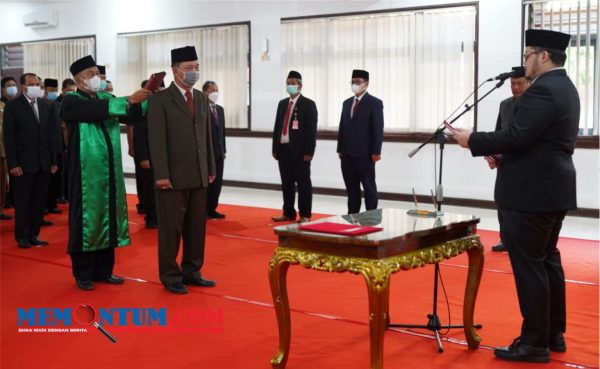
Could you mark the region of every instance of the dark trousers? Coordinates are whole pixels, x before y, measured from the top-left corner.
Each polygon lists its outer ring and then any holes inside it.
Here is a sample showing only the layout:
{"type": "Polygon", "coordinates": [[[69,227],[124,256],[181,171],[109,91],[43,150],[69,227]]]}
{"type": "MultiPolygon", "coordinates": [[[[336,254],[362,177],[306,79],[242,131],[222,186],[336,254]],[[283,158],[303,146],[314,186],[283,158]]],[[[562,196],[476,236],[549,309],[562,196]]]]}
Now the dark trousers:
{"type": "Polygon", "coordinates": [[[12,180],[13,176],[9,176],[8,189],[6,195],[5,203],[5,207],[8,208],[14,207],[14,181],[12,180]]]}
{"type": "Polygon", "coordinates": [[[70,255],[72,262],[72,269],[73,275],[76,280],[87,280],[108,278],[112,275],[115,261],[115,249],[112,248],[95,251],[72,253],[70,255]]]}
{"type": "Polygon", "coordinates": [[[137,193],[138,198],[138,202],[137,206],[138,210],[144,210],[145,212],[145,200],[144,196],[145,194],[143,190],[143,182],[141,174],[142,169],[140,165],[140,162],[134,158],[135,168],[136,191],[137,193]]]}
{"type": "Polygon", "coordinates": [[[65,154],[60,156],[62,156],[62,165],[61,186],[61,190],[59,196],[59,197],[63,197],[63,198],[68,200],[68,192],[69,194],[68,185],[69,180],[68,175],[69,177],[68,170],[68,162],[67,155],[65,154]]]}
{"type": "Polygon", "coordinates": [[[208,208],[208,214],[214,214],[218,205],[223,182],[224,162],[224,158],[223,157],[215,159],[216,169],[216,176],[214,181],[208,187],[208,199],[207,204],[208,208]]]}
{"type": "Polygon", "coordinates": [[[525,344],[546,349],[549,345],[549,338],[560,332],[565,332],[566,324],[565,291],[565,278],[557,243],[562,224],[566,211],[543,213],[528,213],[502,209],[502,236],[508,251],[515,279],[521,313],[523,317],[521,332],[521,341],[525,344]]]}
{"type": "Polygon", "coordinates": [[[342,173],[348,197],[348,214],[360,213],[361,203],[361,189],[361,183],[364,191],[366,210],[372,210],[377,208],[378,202],[378,197],[377,188],[375,180],[375,164],[371,158],[355,158],[342,155],[341,164],[342,173]]]}
{"type": "Polygon", "coordinates": [[[502,221],[503,219],[502,212],[499,208],[497,214],[498,217],[499,227],[499,234],[500,238],[499,243],[503,244],[504,243],[503,241],[502,226],[502,221]]]}
{"type": "Polygon", "coordinates": [[[145,169],[140,166],[137,170],[136,175],[136,184],[139,179],[140,185],[138,188],[138,199],[144,199],[139,201],[144,210],[145,214],[145,221],[157,221],[156,209],[155,188],[154,184],[153,171],[151,168],[145,169]]]}
{"type": "Polygon", "coordinates": [[[47,200],[45,206],[45,208],[49,210],[57,208],[57,200],[60,194],[61,187],[62,165],[62,154],[57,153],[57,166],[58,170],[54,174],[50,174],[47,200]]]}
{"type": "Polygon", "coordinates": [[[199,277],[204,258],[205,232],[207,215],[206,210],[207,192],[206,188],[201,187],[187,190],[156,190],[156,202],[158,218],[158,235],[159,273],[161,282],[166,285],[182,281],[183,277],[188,278],[199,277]],[[180,266],[176,260],[179,250],[179,242],[183,240],[183,252],[180,266]]]}
{"type": "Polygon", "coordinates": [[[288,217],[292,218],[296,218],[295,200],[296,187],[298,191],[298,209],[301,217],[311,218],[312,214],[312,184],[310,174],[310,168],[311,162],[293,158],[287,144],[281,144],[278,157],[278,163],[282,185],[283,199],[283,214],[288,217]]]}
{"type": "Polygon", "coordinates": [[[8,185],[7,178],[8,172],[8,168],[6,158],[2,157],[1,159],[0,157],[0,214],[6,203],[7,189],[8,185]]]}
{"type": "Polygon", "coordinates": [[[10,180],[14,184],[15,220],[15,236],[16,240],[27,239],[38,236],[40,229],[46,201],[50,174],[49,172],[39,172],[34,174],[26,173],[19,177],[11,176],[10,180]]]}

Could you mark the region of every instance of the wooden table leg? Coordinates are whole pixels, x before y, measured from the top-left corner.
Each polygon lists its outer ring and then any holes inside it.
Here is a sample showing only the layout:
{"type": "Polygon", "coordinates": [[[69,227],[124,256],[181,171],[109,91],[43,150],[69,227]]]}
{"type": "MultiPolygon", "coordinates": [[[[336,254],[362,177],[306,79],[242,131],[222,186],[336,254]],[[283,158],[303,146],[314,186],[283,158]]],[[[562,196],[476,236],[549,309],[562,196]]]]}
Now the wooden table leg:
{"type": "Polygon", "coordinates": [[[269,280],[275,309],[277,318],[279,333],[279,349],[276,355],[271,361],[272,368],[285,369],[289,354],[291,335],[291,323],[289,305],[286,282],[286,277],[290,262],[279,256],[277,249],[269,264],[269,280]]]}
{"type": "Polygon", "coordinates": [[[470,242],[476,243],[476,245],[467,249],[469,261],[469,265],[466,288],[464,300],[463,315],[463,320],[465,336],[470,349],[477,349],[481,339],[475,331],[474,325],[474,315],[475,303],[483,269],[484,260],[483,247],[478,238],[470,242]]]}
{"type": "Polygon", "coordinates": [[[384,333],[389,322],[389,275],[382,276],[381,271],[369,271],[362,273],[365,277],[368,289],[369,307],[370,343],[370,364],[371,369],[383,369],[383,353],[384,333]]]}

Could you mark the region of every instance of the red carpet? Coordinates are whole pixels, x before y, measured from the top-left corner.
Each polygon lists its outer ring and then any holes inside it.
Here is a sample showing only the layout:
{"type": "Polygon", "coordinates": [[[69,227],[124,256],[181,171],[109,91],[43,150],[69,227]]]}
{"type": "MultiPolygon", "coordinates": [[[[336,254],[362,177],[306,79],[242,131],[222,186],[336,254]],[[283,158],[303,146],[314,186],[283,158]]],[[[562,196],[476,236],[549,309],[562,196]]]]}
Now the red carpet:
{"type": "MultiPolygon", "coordinates": [[[[70,261],[66,253],[67,221],[65,214],[46,216],[56,224],[42,229],[41,238],[52,242],[48,247],[23,250],[16,247],[11,220],[0,223],[1,322],[0,368],[128,368],[134,365],[144,368],[271,368],[269,363],[277,348],[277,330],[267,277],[267,264],[277,243],[270,216],[279,214],[278,210],[223,205],[219,210],[227,214],[227,220],[208,222],[206,260],[202,274],[218,281],[217,287],[210,289],[191,288],[190,295],[178,296],[166,292],[158,282],[156,231],[144,229],[142,216],[130,212],[130,228],[133,246],[117,250],[116,274],[131,278],[122,286],[96,284],[96,291],[88,292],[78,290],[71,275],[70,261]],[[143,327],[111,325],[106,328],[119,340],[114,345],[93,327],[87,327],[87,333],[18,333],[17,308],[72,308],[86,302],[97,308],[166,308],[170,323],[165,327],[143,327]],[[181,314],[184,323],[171,324],[173,314],[181,314]]],[[[350,274],[332,274],[291,267],[288,276],[288,287],[292,311],[292,346],[287,368],[369,368],[367,291],[362,277],[350,274]]],[[[386,332],[384,361],[387,368],[503,368],[536,367],[536,364],[507,363],[495,359],[489,347],[509,344],[519,331],[520,319],[513,279],[507,255],[488,252],[489,247],[497,241],[497,232],[479,231],[486,249],[485,269],[475,312],[476,321],[481,323],[482,348],[473,352],[460,343],[465,339],[462,330],[452,330],[447,336],[444,353],[439,355],[428,331],[390,331],[386,332]]],[[[599,359],[598,262],[600,246],[598,242],[564,238],[559,243],[567,278],[568,350],[565,354],[552,354],[552,362],[543,368],[597,368],[599,359]]],[[[433,267],[398,273],[392,277],[391,314],[392,322],[424,324],[431,307],[433,267]]],[[[467,260],[466,254],[442,264],[441,268],[451,311],[452,324],[460,324],[467,260]]],[[[439,314],[443,324],[449,323],[446,302],[440,292],[439,314]]],[[[130,209],[135,209],[133,196],[129,196],[130,209]]],[[[72,328],[84,328],[76,323],[72,328]]]]}

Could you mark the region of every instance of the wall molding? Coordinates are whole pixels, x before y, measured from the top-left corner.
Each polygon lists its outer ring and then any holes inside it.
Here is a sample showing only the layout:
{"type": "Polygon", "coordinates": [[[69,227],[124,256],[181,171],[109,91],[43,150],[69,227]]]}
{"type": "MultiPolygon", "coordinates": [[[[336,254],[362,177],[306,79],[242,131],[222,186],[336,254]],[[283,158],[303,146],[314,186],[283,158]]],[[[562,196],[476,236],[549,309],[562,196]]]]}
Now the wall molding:
{"type": "MultiPolygon", "coordinates": [[[[444,205],[479,208],[486,209],[497,209],[495,202],[490,200],[444,197],[444,205]]],[[[279,184],[232,180],[223,180],[223,186],[246,188],[277,191],[281,191],[281,185],[279,184]]],[[[379,199],[386,200],[408,202],[413,202],[413,198],[412,194],[408,194],[385,192],[379,192],[379,199]]],[[[568,216],[574,216],[592,218],[600,218],[600,209],[586,208],[580,208],[568,212],[568,216]]],[[[313,187],[313,194],[328,195],[345,197],[347,192],[343,189],[320,187],[313,187]]],[[[432,198],[427,195],[417,195],[418,202],[430,204],[432,198]]],[[[125,178],[135,178],[135,173],[124,173],[125,178]]]]}

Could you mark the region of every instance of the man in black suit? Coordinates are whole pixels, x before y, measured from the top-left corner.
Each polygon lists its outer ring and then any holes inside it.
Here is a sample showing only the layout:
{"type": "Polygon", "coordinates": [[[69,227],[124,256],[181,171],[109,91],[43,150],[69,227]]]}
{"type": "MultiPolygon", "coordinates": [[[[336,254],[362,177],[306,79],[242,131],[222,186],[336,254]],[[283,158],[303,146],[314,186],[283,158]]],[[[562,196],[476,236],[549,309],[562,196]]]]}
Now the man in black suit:
{"type": "Polygon", "coordinates": [[[298,205],[300,216],[299,223],[309,222],[312,215],[312,185],[310,175],[310,167],[316,145],[316,135],[318,116],[316,105],[313,101],[301,95],[302,83],[301,74],[295,71],[290,71],[287,78],[287,92],[291,96],[280,101],[277,110],[273,135],[272,154],[278,163],[282,183],[283,199],[283,215],[271,219],[276,222],[295,221],[296,217],[295,202],[295,191],[297,185],[298,193],[298,205]]]}
{"type": "Polygon", "coordinates": [[[565,279],[557,243],[562,223],[567,211],[576,208],[576,173],[572,158],[579,129],[580,103],[578,92],[563,68],[566,58],[566,49],[570,42],[570,35],[558,32],[543,30],[526,30],[526,47],[524,56],[526,76],[534,82],[515,104],[509,128],[489,133],[460,130],[454,135],[461,146],[468,147],[474,156],[502,154],[502,162],[498,169],[495,193],[495,199],[502,213],[502,236],[508,250],[514,274],[523,322],[520,336],[510,346],[495,349],[494,354],[501,359],[517,361],[546,362],[550,361],[550,351],[563,352],[567,349],[564,336],[566,325],[565,290],[565,279]]]}
{"type": "Polygon", "coordinates": [[[54,102],[54,116],[57,122],[58,122],[59,132],[58,131],[62,161],[62,169],[61,182],[59,194],[58,203],[65,204],[67,203],[68,186],[68,174],[67,165],[68,161],[67,157],[68,141],[68,132],[66,124],[62,119],[61,108],[63,100],[69,92],[73,92],[77,90],[77,86],[74,80],[70,78],[68,78],[64,80],[63,79],[61,93],[54,102]]]}
{"type": "MultiPolygon", "coordinates": [[[[133,150],[133,156],[136,168],[140,168],[136,172],[136,182],[139,182],[138,193],[138,197],[144,199],[145,226],[150,229],[154,229],[158,228],[156,209],[156,204],[153,173],[151,164],[148,137],[148,132],[147,117],[142,114],[142,108],[140,104],[132,106],[132,110],[136,110],[132,115],[133,121],[127,117],[121,121],[127,124],[128,133],[131,132],[127,137],[132,140],[133,150]]],[[[144,89],[149,80],[144,80],[140,86],[144,89]]],[[[164,82],[162,82],[158,90],[161,91],[165,88],[164,82]]]]}
{"type": "MultiPolygon", "coordinates": [[[[509,126],[513,108],[517,99],[523,94],[530,84],[530,80],[524,77],[514,77],[510,78],[510,84],[512,96],[504,100],[500,103],[499,112],[497,119],[495,130],[498,131],[502,129],[507,129],[509,126]]],[[[504,245],[502,238],[502,212],[498,210],[498,219],[500,227],[500,242],[496,245],[491,247],[492,251],[499,252],[507,251],[506,245],[504,245]]],[[[496,169],[501,162],[502,158],[502,155],[495,155],[493,156],[486,156],[485,158],[489,165],[490,169],[496,169]]]]}
{"type": "Polygon", "coordinates": [[[48,190],[48,194],[45,208],[48,213],[58,214],[62,212],[57,205],[57,201],[60,193],[62,170],[62,144],[61,135],[57,133],[59,132],[60,121],[56,119],[57,115],[55,111],[55,102],[58,97],[58,80],[49,78],[45,78],[44,83],[45,89],[43,101],[47,104],[48,108],[54,119],[52,121],[55,126],[51,129],[58,134],[54,135],[54,148],[56,152],[57,160],[57,172],[51,175],[48,190]]]}
{"type": "Polygon", "coordinates": [[[48,243],[38,238],[46,199],[50,173],[56,173],[56,153],[54,144],[56,136],[54,119],[47,106],[42,100],[43,94],[40,88],[40,83],[36,75],[31,73],[26,73],[20,77],[21,96],[7,103],[4,114],[4,140],[9,171],[14,182],[15,218],[15,236],[18,246],[22,248],[29,248],[33,246],[44,246],[48,243]]]}
{"type": "Polygon", "coordinates": [[[341,167],[348,197],[348,214],[360,213],[361,203],[361,182],[364,192],[366,210],[377,209],[378,196],[375,178],[375,163],[381,159],[381,152],[384,122],[383,113],[383,104],[381,100],[371,95],[367,91],[369,84],[369,72],[362,70],[354,70],[352,74],[352,90],[355,96],[344,101],[338,134],[337,152],[341,160],[341,167]]]}
{"type": "Polygon", "coordinates": [[[218,85],[212,81],[206,81],[202,87],[203,93],[208,97],[211,114],[212,142],[216,168],[216,176],[214,181],[209,184],[207,192],[208,196],[207,207],[207,216],[211,219],[224,219],[225,215],[216,211],[222,187],[224,167],[224,162],[226,155],[225,128],[225,118],[223,106],[217,105],[219,94],[218,85]]]}

